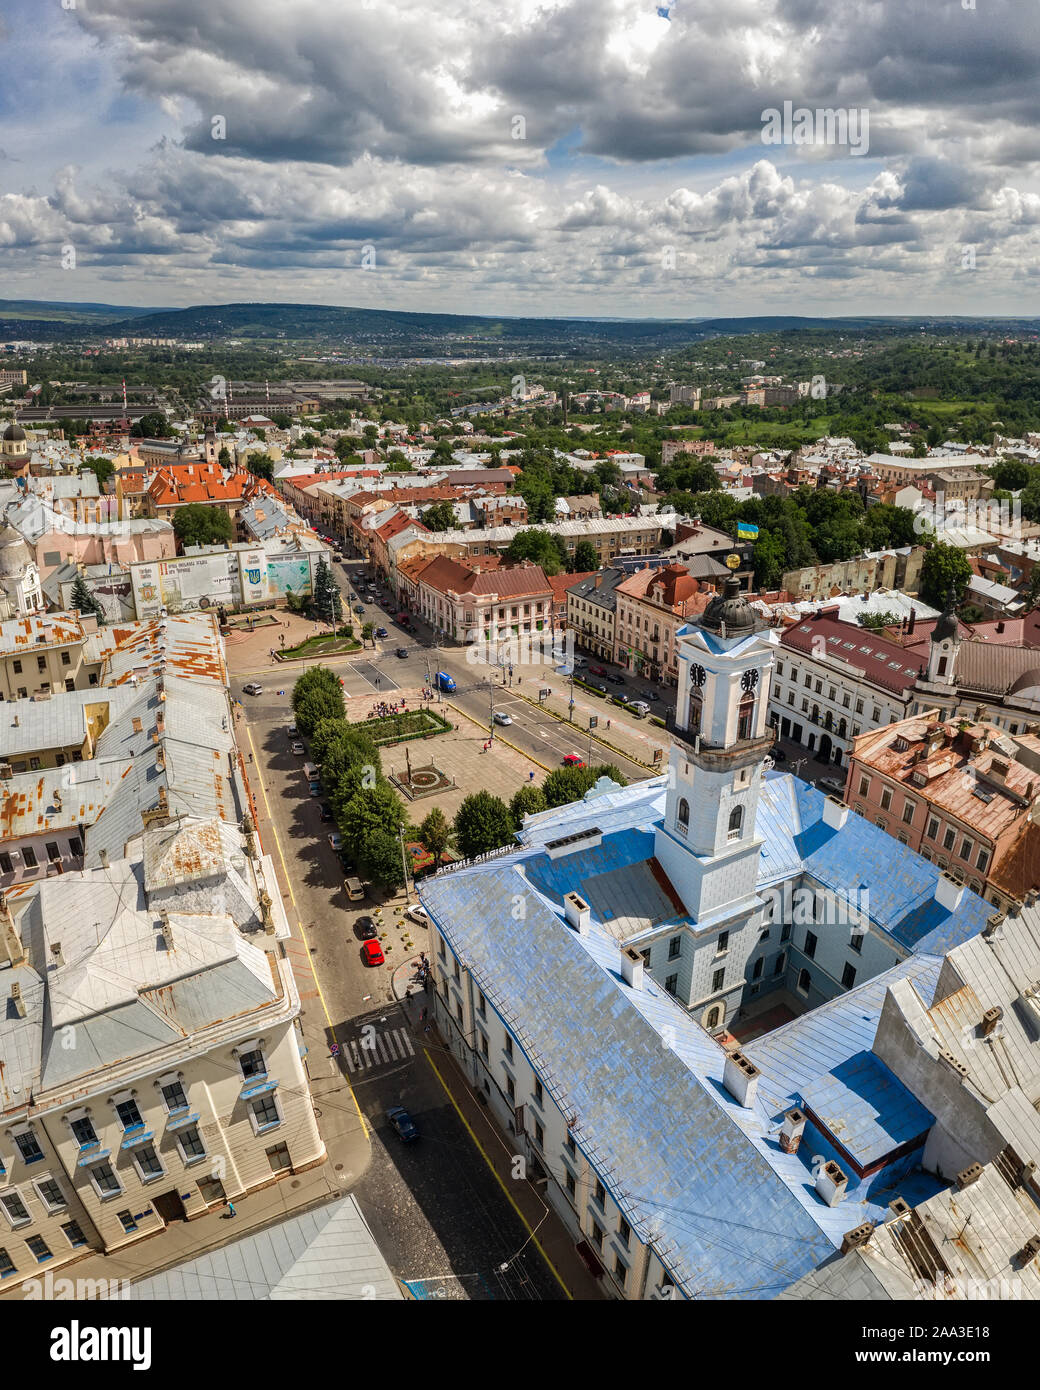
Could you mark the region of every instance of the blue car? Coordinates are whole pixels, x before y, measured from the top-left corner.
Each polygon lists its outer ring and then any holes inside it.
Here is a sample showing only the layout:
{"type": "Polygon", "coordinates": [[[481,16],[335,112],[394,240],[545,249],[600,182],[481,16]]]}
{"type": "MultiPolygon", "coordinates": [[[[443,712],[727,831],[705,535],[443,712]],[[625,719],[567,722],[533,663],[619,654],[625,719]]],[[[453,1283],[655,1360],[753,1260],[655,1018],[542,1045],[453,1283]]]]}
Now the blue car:
{"type": "Polygon", "coordinates": [[[408,1112],[403,1107],[398,1106],[387,1109],[386,1116],[400,1138],[404,1142],[411,1142],[417,1140],[419,1136],[419,1131],[408,1112]]]}
{"type": "Polygon", "coordinates": [[[456,683],[453,678],[445,672],[441,671],[436,673],[435,679],[438,687],[442,691],[451,693],[456,691],[456,683]]]}

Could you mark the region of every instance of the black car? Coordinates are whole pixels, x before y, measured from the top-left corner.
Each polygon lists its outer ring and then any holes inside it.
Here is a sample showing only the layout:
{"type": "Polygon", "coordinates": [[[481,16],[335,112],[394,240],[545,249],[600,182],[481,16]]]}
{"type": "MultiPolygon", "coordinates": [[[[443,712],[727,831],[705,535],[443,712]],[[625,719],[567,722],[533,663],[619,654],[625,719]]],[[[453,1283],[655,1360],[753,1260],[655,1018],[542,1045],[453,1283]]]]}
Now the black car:
{"type": "Polygon", "coordinates": [[[398,658],[404,659],[408,657],[408,650],[404,648],[397,648],[395,653],[398,658]]]}
{"type": "Polygon", "coordinates": [[[608,673],[606,679],[614,685],[624,685],[625,678],[621,675],[617,674],[608,673]]]}
{"type": "Polygon", "coordinates": [[[380,639],[384,639],[388,637],[388,630],[384,627],[378,627],[375,631],[375,636],[380,639]]]}
{"type": "Polygon", "coordinates": [[[333,815],[332,809],[328,801],[323,801],[319,807],[320,821],[325,822],[332,820],[333,815]]]}
{"type": "Polygon", "coordinates": [[[418,1139],[419,1135],[418,1129],[408,1112],[402,1106],[396,1106],[387,1110],[386,1115],[402,1142],[412,1142],[418,1139]]]}
{"type": "Polygon", "coordinates": [[[377,936],[377,930],[376,925],[372,917],[366,915],[358,918],[355,924],[356,931],[360,939],[365,940],[375,939],[377,936]]]}
{"type": "Polygon", "coordinates": [[[587,687],[596,693],[604,696],[608,693],[607,688],[602,682],[590,680],[585,683],[587,687]]]}
{"type": "Polygon", "coordinates": [[[770,755],[776,762],[787,762],[787,756],[783,749],[778,745],[773,744],[770,749],[770,755]]]}

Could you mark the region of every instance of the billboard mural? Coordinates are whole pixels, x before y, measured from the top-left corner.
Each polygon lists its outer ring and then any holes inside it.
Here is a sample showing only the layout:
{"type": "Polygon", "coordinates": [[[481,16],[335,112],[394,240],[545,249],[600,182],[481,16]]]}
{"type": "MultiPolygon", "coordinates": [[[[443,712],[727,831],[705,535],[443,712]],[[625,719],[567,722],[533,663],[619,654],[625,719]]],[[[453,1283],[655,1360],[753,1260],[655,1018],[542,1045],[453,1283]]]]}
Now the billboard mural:
{"type": "MultiPolygon", "coordinates": [[[[127,622],[137,617],[132,580],[129,571],[114,571],[96,576],[84,575],[86,587],[101,605],[107,622],[127,622]]],[[[73,606],[72,593],[75,581],[71,580],[60,584],[60,597],[62,606],[67,609],[73,606]]]]}
{"type": "Polygon", "coordinates": [[[267,593],[269,598],[283,598],[290,588],[295,595],[310,594],[312,590],[311,561],[307,554],[286,554],[267,557],[267,593]]]}
{"type": "Polygon", "coordinates": [[[123,576],[132,592],[132,608],[141,619],[158,616],[164,607],[172,613],[225,605],[229,607],[273,600],[283,600],[289,588],[296,594],[310,594],[312,590],[311,556],[295,553],[267,556],[263,548],[234,550],[222,550],[203,555],[178,557],[167,561],[132,564],[129,576],[123,576]]]}

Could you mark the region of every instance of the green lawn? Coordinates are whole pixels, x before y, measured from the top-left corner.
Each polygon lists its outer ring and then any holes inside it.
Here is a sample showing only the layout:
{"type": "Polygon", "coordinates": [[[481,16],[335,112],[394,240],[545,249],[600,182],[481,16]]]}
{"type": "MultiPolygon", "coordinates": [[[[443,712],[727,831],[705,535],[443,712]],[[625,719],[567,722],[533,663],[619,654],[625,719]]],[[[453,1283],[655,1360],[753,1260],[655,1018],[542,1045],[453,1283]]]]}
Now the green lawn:
{"type": "Polygon", "coordinates": [[[362,644],[355,639],[328,635],[311,637],[294,647],[283,649],[277,654],[281,657],[289,658],[306,656],[335,655],[353,652],[362,649],[362,644]]]}

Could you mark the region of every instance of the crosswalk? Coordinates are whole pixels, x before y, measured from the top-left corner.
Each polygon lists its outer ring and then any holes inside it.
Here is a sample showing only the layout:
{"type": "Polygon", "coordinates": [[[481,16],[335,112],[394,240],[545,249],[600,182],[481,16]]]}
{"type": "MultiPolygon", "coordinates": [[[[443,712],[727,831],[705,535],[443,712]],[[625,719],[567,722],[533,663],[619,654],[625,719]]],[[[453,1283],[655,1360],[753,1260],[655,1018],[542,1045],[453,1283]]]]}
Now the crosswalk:
{"type": "Polygon", "coordinates": [[[406,1060],[416,1054],[409,1035],[405,1029],[379,1029],[373,1026],[363,1029],[361,1035],[343,1044],[342,1054],[349,1072],[356,1073],[369,1070],[375,1066],[406,1060]]]}

